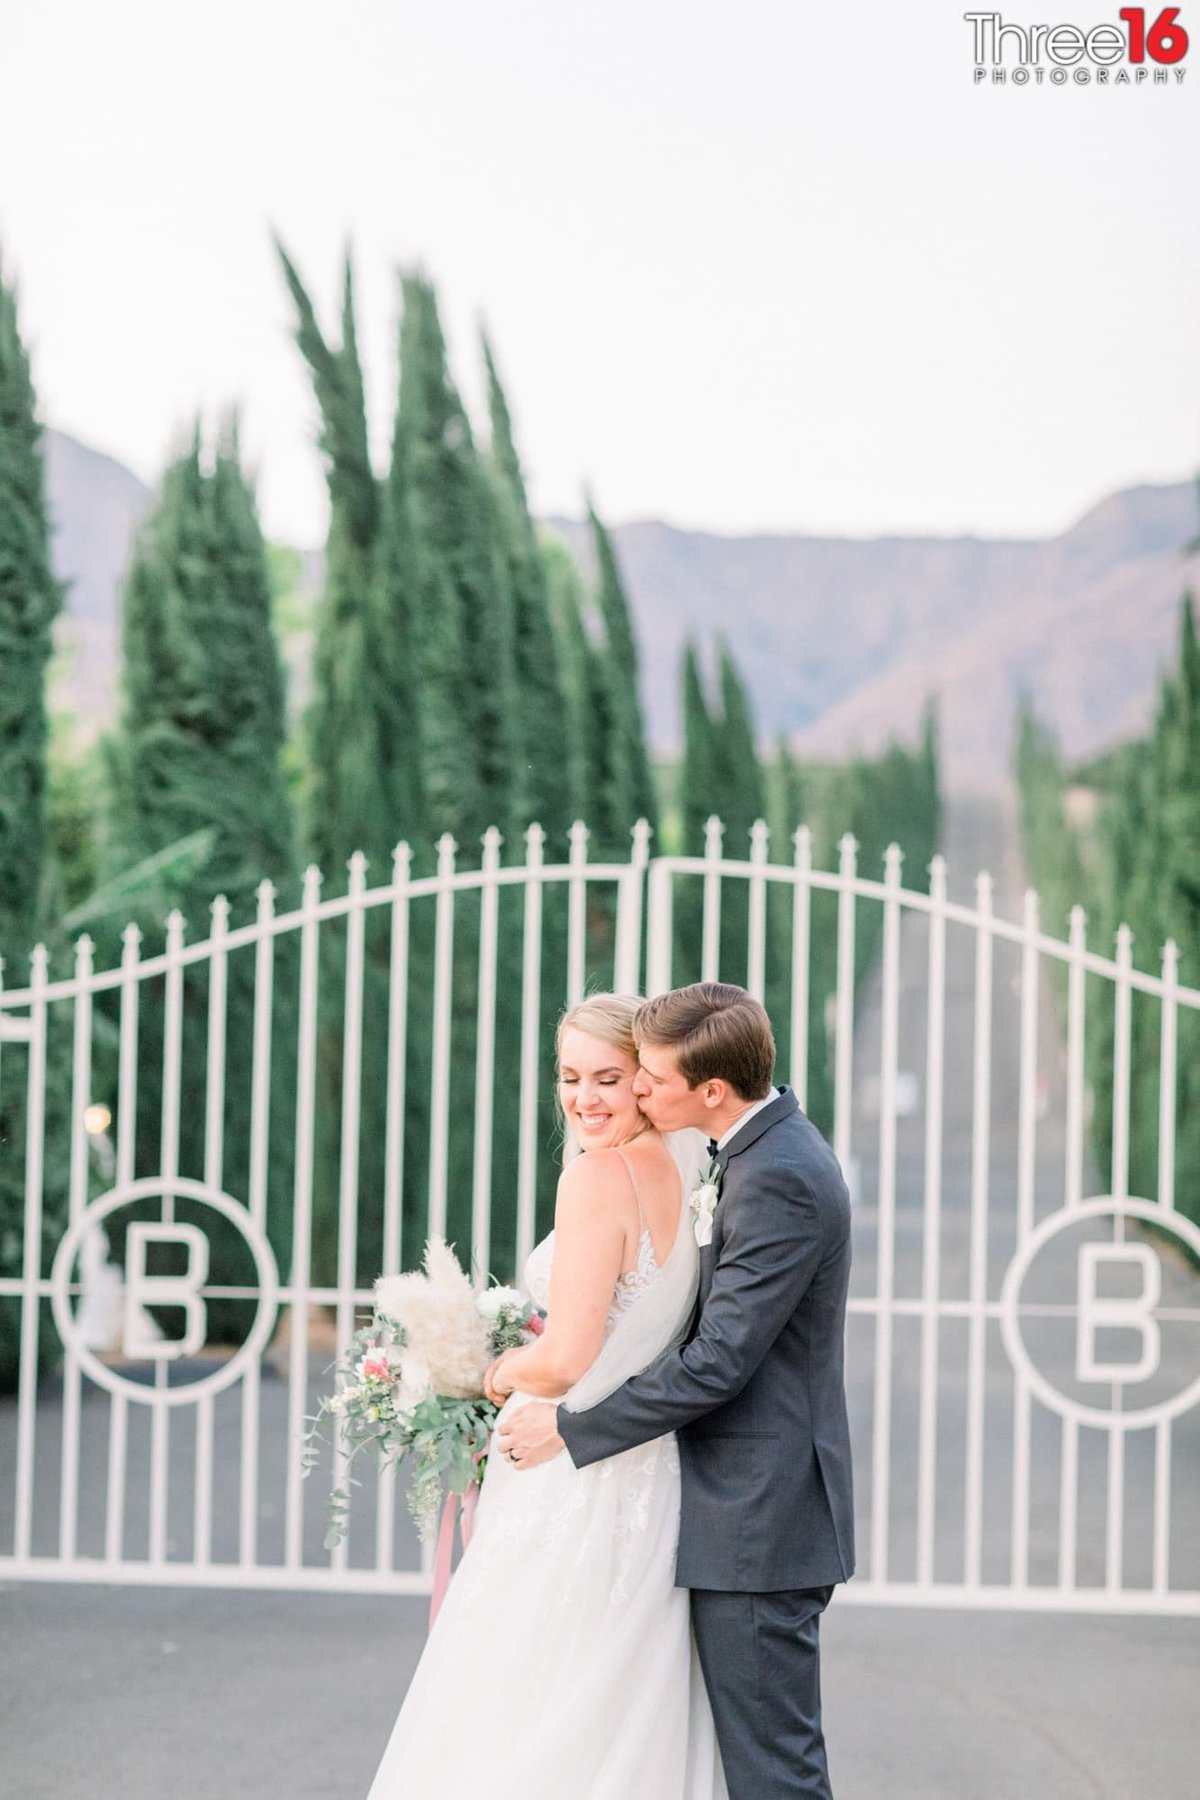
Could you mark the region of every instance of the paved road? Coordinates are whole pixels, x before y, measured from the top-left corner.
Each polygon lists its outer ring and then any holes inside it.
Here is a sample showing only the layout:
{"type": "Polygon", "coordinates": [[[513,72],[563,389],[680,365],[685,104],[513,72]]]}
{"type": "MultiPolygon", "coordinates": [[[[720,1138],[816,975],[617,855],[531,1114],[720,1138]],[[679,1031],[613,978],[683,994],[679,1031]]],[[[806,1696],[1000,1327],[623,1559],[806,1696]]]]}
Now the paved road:
{"type": "MultiPolygon", "coordinates": [[[[0,1590],[0,1789],[8,1800],[363,1800],[423,1638],[424,1606],[418,1602],[267,1594],[26,1587],[0,1590]]],[[[1200,1632],[1194,1622],[969,1615],[839,1608],[836,1599],[825,1620],[824,1677],[826,1721],[837,1800],[1191,1800],[1195,1793],[1194,1692],[1200,1632]]]]}
{"type": "MultiPolygon", "coordinates": [[[[0,1793],[19,1800],[361,1800],[424,1638],[423,1602],[266,1593],[12,1585],[0,1589],[0,1793]]],[[[826,1713],[838,1800],[1188,1800],[1196,1791],[1192,1720],[1200,1622],[858,1608],[835,1601],[825,1623],[826,1713]]],[[[968,1246],[966,1201],[970,1148],[970,938],[950,934],[943,1293],[963,1291],[968,1246]]],[[[1010,963],[998,957],[989,1292],[994,1294],[1012,1246],[1017,1057],[1010,963]]],[[[1015,917],[1022,885],[1010,808],[954,805],[947,823],[952,895],[967,900],[975,868],[989,865],[997,878],[997,911],[1015,917]]],[[[1011,1373],[995,1340],[986,1366],[987,1574],[1003,1580],[1010,1553],[1011,1373]]],[[[867,985],[857,1019],[858,1295],[873,1292],[877,1122],[872,1115],[869,1077],[879,1031],[878,989],[867,985]]],[[[909,1573],[914,1549],[916,1343],[898,1330],[891,1505],[893,1574],[909,1573]]],[[[944,1354],[943,1451],[939,1464],[938,1572],[953,1580],[961,1557],[961,1344],[948,1329],[944,1354]]],[[[919,1291],[922,1162],[920,1115],[900,1125],[896,1291],[919,1291]]],[[[85,1553],[102,1547],[106,1402],[96,1394],[84,1403],[80,1544],[85,1553]]],[[[1059,1203],[1063,1151],[1056,1086],[1062,1079],[1052,1009],[1042,1008],[1040,1063],[1051,1075],[1050,1112],[1038,1139],[1038,1213],[1059,1203]]],[[[1036,1458],[1030,1560],[1036,1579],[1053,1579],[1057,1513],[1057,1445],[1052,1424],[1036,1458]]],[[[923,1065],[924,926],[914,918],[902,934],[902,1063],[920,1075],[923,1065]]],[[[57,1391],[46,1384],[34,1539],[49,1551],[56,1540],[57,1391]]],[[[168,1543],[190,1541],[189,1434],[173,1437],[168,1543]]],[[[144,1554],[147,1440],[132,1441],[127,1551],[144,1554]]],[[[282,1382],[263,1382],[262,1468],[282,1467],[285,1425],[282,1382]]],[[[1080,1542],[1080,1580],[1097,1582],[1103,1570],[1103,1466],[1080,1542]]],[[[859,1447],[870,1444],[872,1341],[868,1329],[851,1360],[859,1447]]],[[[1194,1436],[1179,1445],[1177,1542],[1189,1551],[1187,1501],[1200,1471],[1194,1436]]],[[[213,1518],[214,1556],[232,1553],[237,1491],[218,1492],[213,1518]]],[[[216,1403],[218,1468],[237,1443],[238,1401],[231,1394],[216,1403]]],[[[258,1519],[266,1555],[278,1553],[283,1521],[265,1480],[258,1519]]],[[[0,1408],[0,1469],[11,1467],[13,1416],[0,1408]]],[[[1132,1519],[1144,1518],[1146,1469],[1131,1468],[1132,1519]]],[[[863,1527],[869,1527],[870,1463],[864,1449],[858,1472],[863,1527]]],[[[0,1543],[7,1539],[7,1482],[0,1482],[0,1543]]],[[[321,1527],[313,1508],[306,1542],[315,1556],[321,1527]]]]}

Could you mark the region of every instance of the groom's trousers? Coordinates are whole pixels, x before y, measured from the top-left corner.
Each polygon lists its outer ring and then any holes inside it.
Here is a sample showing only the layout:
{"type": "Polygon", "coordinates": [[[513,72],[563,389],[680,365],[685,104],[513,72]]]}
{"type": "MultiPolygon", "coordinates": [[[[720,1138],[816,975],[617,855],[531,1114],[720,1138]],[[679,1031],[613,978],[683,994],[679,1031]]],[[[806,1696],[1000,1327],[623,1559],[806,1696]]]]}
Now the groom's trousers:
{"type": "Polygon", "coordinates": [[[818,1638],[820,1617],[832,1593],[831,1587],[756,1593],[691,1590],[692,1619],[698,1654],[711,1701],[730,1800],[832,1800],[821,1721],[818,1638]]]}

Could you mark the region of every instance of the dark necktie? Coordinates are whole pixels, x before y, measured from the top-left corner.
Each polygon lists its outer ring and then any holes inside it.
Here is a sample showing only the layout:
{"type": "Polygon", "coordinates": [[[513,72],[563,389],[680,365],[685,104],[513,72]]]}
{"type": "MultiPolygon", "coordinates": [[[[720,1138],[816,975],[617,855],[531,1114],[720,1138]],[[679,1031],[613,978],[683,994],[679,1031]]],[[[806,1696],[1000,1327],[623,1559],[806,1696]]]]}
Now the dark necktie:
{"type": "Polygon", "coordinates": [[[707,1145],[708,1154],[711,1159],[715,1159],[718,1153],[718,1141],[709,1137],[707,1145]]]}

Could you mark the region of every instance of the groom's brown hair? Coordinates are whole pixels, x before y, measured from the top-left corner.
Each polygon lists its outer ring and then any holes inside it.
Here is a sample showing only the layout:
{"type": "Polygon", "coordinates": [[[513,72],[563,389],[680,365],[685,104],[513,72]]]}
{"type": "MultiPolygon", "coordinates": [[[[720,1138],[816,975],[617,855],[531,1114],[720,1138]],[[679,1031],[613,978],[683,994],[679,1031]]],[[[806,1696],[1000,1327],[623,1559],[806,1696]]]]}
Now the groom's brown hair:
{"type": "Polygon", "coordinates": [[[763,1099],[769,1091],[776,1058],[776,1047],[768,1015],[760,1003],[744,989],[731,983],[701,982],[663,994],[645,1003],[633,1022],[637,1044],[649,1043],[673,1050],[678,1068],[693,1089],[704,1080],[723,1079],[745,1100],[763,1099]]]}

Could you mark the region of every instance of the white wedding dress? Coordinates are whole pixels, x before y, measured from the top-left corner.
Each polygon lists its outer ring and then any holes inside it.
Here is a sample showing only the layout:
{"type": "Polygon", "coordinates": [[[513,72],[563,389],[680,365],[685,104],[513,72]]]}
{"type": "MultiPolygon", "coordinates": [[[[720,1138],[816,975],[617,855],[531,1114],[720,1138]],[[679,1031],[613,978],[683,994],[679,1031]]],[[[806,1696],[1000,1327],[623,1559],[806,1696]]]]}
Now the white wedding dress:
{"type": "MultiPolygon", "coordinates": [[[[559,1800],[727,1800],[710,1707],[691,1640],[688,1592],[673,1585],[681,1497],[675,1436],[670,1434],[579,1471],[565,1453],[523,1474],[494,1454],[489,1460],[470,1545],[464,1553],[411,1684],[370,1790],[369,1800],[525,1800],[535,1792],[559,1800]]],[[[577,1411],[594,1404],[685,1336],[696,1296],[698,1253],[685,1198],[673,1249],[659,1266],[648,1231],[642,1232],[638,1262],[616,1285],[600,1354],[565,1399],[577,1411]]],[[[554,1233],[537,1245],[526,1265],[525,1284],[538,1305],[547,1306],[554,1233]]],[[[694,1160],[691,1132],[668,1144],[684,1172],[694,1160]]],[[[531,1398],[517,1392],[506,1401],[505,1413],[531,1398]]]]}

